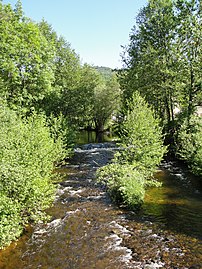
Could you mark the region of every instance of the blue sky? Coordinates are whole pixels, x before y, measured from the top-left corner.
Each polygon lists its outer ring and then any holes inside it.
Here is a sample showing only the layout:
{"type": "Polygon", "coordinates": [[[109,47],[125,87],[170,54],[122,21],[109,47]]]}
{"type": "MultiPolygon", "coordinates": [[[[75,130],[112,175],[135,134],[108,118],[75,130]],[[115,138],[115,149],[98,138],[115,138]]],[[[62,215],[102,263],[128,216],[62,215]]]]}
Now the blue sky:
{"type": "MultiPolygon", "coordinates": [[[[129,44],[129,35],[133,26],[135,25],[135,18],[141,8],[147,4],[148,0],[22,0],[23,9],[26,16],[38,22],[43,18],[51,25],[58,35],[62,35],[71,45],[71,46],[80,56],[82,63],[86,62],[89,64],[114,68],[120,68],[122,64],[120,54],[124,50],[120,47],[129,44]]],[[[4,4],[10,3],[13,7],[17,0],[3,0],[4,4]]]]}

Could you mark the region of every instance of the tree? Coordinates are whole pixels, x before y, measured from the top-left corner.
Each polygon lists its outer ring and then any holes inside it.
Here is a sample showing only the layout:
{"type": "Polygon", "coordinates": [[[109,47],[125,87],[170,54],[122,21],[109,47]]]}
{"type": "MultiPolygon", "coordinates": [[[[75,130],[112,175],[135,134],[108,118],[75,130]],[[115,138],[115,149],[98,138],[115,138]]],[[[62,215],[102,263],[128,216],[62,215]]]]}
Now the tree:
{"type": "Polygon", "coordinates": [[[130,39],[130,43],[127,49],[128,54],[124,60],[127,67],[126,71],[122,73],[120,80],[123,88],[123,94],[125,106],[127,106],[127,99],[131,97],[134,91],[139,91],[154,108],[156,114],[160,116],[166,134],[166,143],[171,145],[170,149],[174,148],[176,142],[175,140],[176,125],[175,108],[185,109],[188,117],[194,112],[194,108],[201,99],[201,39],[201,16],[200,1],[196,0],[188,0],[170,1],[160,0],[156,1],[150,0],[148,5],[142,9],[137,18],[137,28],[134,27],[130,39]]]}
{"type": "Polygon", "coordinates": [[[61,113],[65,116],[67,116],[71,119],[75,117],[75,111],[72,111],[76,105],[74,98],[78,95],[76,91],[77,87],[78,87],[81,74],[81,66],[79,57],[74,51],[71,47],[69,43],[62,37],[58,37],[57,34],[47,22],[43,20],[43,21],[38,24],[41,32],[52,47],[54,52],[54,56],[52,60],[53,68],[54,80],[51,86],[51,90],[48,94],[44,100],[42,104],[46,111],[46,114],[49,115],[52,113],[56,116],[61,113]]]}
{"type": "Polygon", "coordinates": [[[93,114],[95,125],[96,131],[99,132],[103,132],[106,124],[111,118],[114,113],[115,116],[120,106],[120,97],[121,93],[119,84],[116,76],[113,72],[109,77],[103,77],[102,75],[102,80],[99,85],[95,88],[94,93],[94,101],[93,114]]]}
{"type": "Polygon", "coordinates": [[[164,1],[161,0],[157,1],[149,1],[148,6],[142,9],[137,18],[138,29],[133,28],[133,32],[130,37],[130,44],[128,49],[129,59],[126,59],[129,69],[125,80],[130,80],[126,86],[125,94],[126,98],[130,97],[133,93],[134,90],[138,90],[155,109],[159,116],[170,126],[174,119],[173,110],[176,99],[175,84],[175,70],[174,68],[176,64],[173,55],[173,43],[175,22],[174,19],[173,5],[172,1],[164,1]]]}
{"type": "Polygon", "coordinates": [[[201,18],[202,12],[201,5],[201,1],[195,0],[178,0],[176,3],[176,18],[178,22],[176,41],[178,50],[178,57],[180,72],[183,75],[180,77],[183,82],[183,86],[182,91],[183,95],[182,104],[182,108],[186,111],[188,122],[195,111],[195,107],[200,101],[202,89],[201,69],[202,67],[202,33],[201,18]]]}
{"type": "Polygon", "coordinates": [[[10,5],[4,5],[0,4],[0,12],[1,16],[0,23],[0,48],[1,52],[0,59],[0,78],[3,84],[4,90],[2,94],[11,106],[22,106],[28,110],[32,107],[38,108],[38,104],[50,90],[54,78],[52,70],[52,60],[54,55],[54,51],[53,49],[39,30],[37,25],[31,21],[23,17],[20,6],[20,2],[19,1],[15,11],[13,11],[10,5]]]}
{"type": "Polygon", "coordinates": [[[178,141],[177,156],[181,159],[185,161],[191,169],[194,174],[201,176],[202,174],[202,122],[202,118],[195,115],[193,115],[188,119],[186,119],[180,127],[178,134],[178,141]]]}
{"type": "Polygon", "coordinates": [[[159,127],[159,120],[155,118],[154,112],[148,105],[144,99],[136,92],[133,96],[131,100],[128,101],[128,109],[123,122],[121,125],[121,130],[120,134],[121,140],[121,145],[120,145],[123,150],[117,155],[118,161],[122,164],[130,164],[136,169],[144,172],[148,175],[152,175],[156,168],[159,164],[163,157],[166,151],[166,147],[163,145],[162,128],[159,127]]]}
{"type": "MultiPolygon", "coordinates": [[[[94,100],[95,102],[94,96],[96,87],[99,85],[101,79],[99,73],[92,67],[87,64],[84,64],[81,69],[81,72],[79,82],[74,92],[72,92],[72,95],[76,95],[74,97],[75,102],[74,103],[74,108],[75,112],[74,113],[76,116],[79,126],[84,127],[90,128],[92,127],[94,112],[94,104],[95,106],[94,100]]],[[[72,99],[73,101],[73,96],[72,99]]]]}

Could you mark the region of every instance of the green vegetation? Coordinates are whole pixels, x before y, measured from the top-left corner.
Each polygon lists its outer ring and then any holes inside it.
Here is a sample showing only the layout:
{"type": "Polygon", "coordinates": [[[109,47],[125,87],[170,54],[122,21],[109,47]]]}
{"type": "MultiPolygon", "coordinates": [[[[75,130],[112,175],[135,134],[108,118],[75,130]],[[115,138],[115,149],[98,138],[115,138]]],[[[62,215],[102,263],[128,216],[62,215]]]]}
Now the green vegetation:
{"type": "Polygon", "coordinates": [[[121,128],[121,137],[122,141],[120,145],[121,150],[115,156],[113,163],[99,169],[97,174],[98,176],[98,180],[106,183],[108,190],[112,197],[114,199],[132,208],[139,206],[144,201],[145,188],[150,185],[159,185],[152,178],[153,173],[161,161],[166,150],[166,148],[163,143],[161,128],[159,126],[159,122],[154,116],[152,109],[150,109],[142,97],[136,92],[128,103],[128,109],[125,118],[122,123],[121,128]]]}
{"type": "Polygon", "coordinates": [[[180,158],[187,162],[195,174],[201,175],[202,165],[201,119],[194,115],[197,106],[201,105],[202,82],[201,77],[202,60],[201,43],[202,34],[201,21],[201,1],[197,0],[154,0],[149,0],[148,4],[139,13],[135,24],[130,35],[130,44],[125,48],[124,59],[125,68],[119,71],[119,77],[122,93],[122,120],[120,136],[122,141],[121,150],[115,157],[116,166],[110,165],[98,172],[99,179],[104,181],[104,176],[108,177],[107,187],[114,197],[130,206],[138,205],[143,199],[144,182],[151,176],[160,162],[165,152],[161,135],[161,128],[165,137],[164,142],[168,148],[168,153],[172,156],[180,158]],[[132,185],[138,191],[135,195],[132,185]],[[149,110],[147,103],[154,110],[149,110]],[[176,109],[180,112],[177,116],[176,109]]]}
{"type": "Polygon", "coordinates": [[[101,80],[99,84],[94,90],[93,111],[92,113],[95,126],[95,130],[98,132],[102,132],[108,125],[111,119],[112,115],[116,115],[120,107],[120,100],[121,92],[119,87],[120,87],[117,81],[116,75],[112,73],[111,74],[107,76],[101,72],[102,76],[101,75],[101,80]]]}
{"type": "Polygon", "coordinates": [[[0,248],[6,246],[13,240],[19,237],[27,223],[46,219],[45,209],[50,206],[54,199],[55,187],[53,183],[53,175],[54,164],[58,164],[71,153],[78,130],[82,128],[91,128],[99,132],[109,127],[112,114],[116,113],[119,106],[119,99],[120,91],[116,76],[109,68],[107,76],[99,70],[86,64],[81,65],[79,57],[74,51],[66,40],[58,35],[47,22],[43,21],[36,23],[24,16],[21,3],[19,0],[14,9],[9,5],[4,5],[0,0],[0,119],[1,123],[0,138],[0,248]]]}
{"type": "Polygon", "coordinates": [[[132,165],[127,164],[123,165],[118,163],[113,163],[99,169],[97,172],[98,181],[103,183],[107,186],[107,190],[113,200],[118,203],[122,204],[133,209],[138,206],[142,203],[144,199],[145,189],[145,179],[142,173],[134,169],[132,165]]]}
{"type": "Polygon", "coordinates": [[[195,128],[198,128],[197,134],[200,136],[201,131],[193,122],[192,118],[196,111],[196,107],[202,105],[202,79],[201,75],[202,61],[202,54],[201,47],[202,41],[201,12],[202,12],[201,1],[197,0],[149,0],[148,4],[139,13],[137,17],[136,24],[133,28],[130,37],[130,42],[128,46],[125,50],[125,57],[123,60],[125,64],[125,68],[119,72],[120,82],[123,93],[123,103],[126,110],[128,100],[136,91],[140,93],[154,110],[155,114],[160,118],[165,138],[165,142],[168,146],[169,154],[175,157],[179,157],[179,155],[192,166],[194,161],[194,173],[202,169],[200,159],[202,159],[201,150],[201,143],[195,132],[195,128]],[[179,128],[182,117],[185,117],[183,127],[179,128]],[[186,144],[185,139],[186,136],[192,140],[186,144]],[[175,114],[177,109],[180,115],[175,114]],[[192,145],[193,149],[188,149],[192,145]],[[196,159],[192,157],[195,155],[196,159]]]}
{"type": "Polygon", "coordinates": [[[86,64],[82,65],[79,57],[64,38],[59,36],[46,21],[36,23],[23,15],[21,2],[17,1],[15,9],[0,2],[0,119],[1,123],[0,138],[0,248],[6,246],[13,240],[19,237],[27,223],[46,219],[44,209],[50,206],[54,198],[55,187],[52,180],[54,166],[70,154],[77,132],[82,129],[93,130],[99,133],[107,129],[116,128],[121,136],[120,152],[116,154],[112,163],[98,170],[99,181],[105,182],[113,199],[132,208],[140,205],[143,201],[146,187],[158,183],[151,178],[166,151],[165,142],[169,153],[186,161],[194,173],[201,176],[202,168],[202,128],[201,119],[196,116],[196,107],[202,105],[201,76],[201,40],[202,36],[201,19],[202,6],[200,0],[149,0],[148,5],[141,10],[137,18],[137,22],[130,35],[130,43],[126,49],[123,60],[125,66],[122,70],[114,71],[105,67],[93,67],[86,64]],[[180,112],[177,116],[176,107],[180,112]]]}
{"type": "Polygon", "coordinates": [[[183,161],[187,162],[193,173],[197,175],[202,176],[202,118],[200,118],[196,116],[192,116],[189,120],[185,119],[184,123],[181,125],[178,134],[178,148],[177,153],[180,159],[185,160],[183,161]]]}
{"type": "Polygon", "coordinates": [[[53,68],[53,63],[54,51],[40,31],[37,25],[28,19],[23,18],[20,6],[19,4],[14,12],[10,5],[4,5],[0,2],[0,52],[1,50],[0,59],[0,87],[1,85],[0,93],[2,98],[6,99],[11,108],[21,107],[25,111],[35,108],[39,108],[40,102],[51,89],[51,85],[54,79],[53,68]]]}
{"type": "Polygon", "coordinates": [[[128,164],[133,165],[134,169],[138,170],[148,176],[152,175],[159,164],[163,157],[165,152],[165,148],[163,145],[162,132],[162,128],[159,127],[159,120],[154,117],[154,113],[137,91],[128,103],[128,109],[124,120],[121,125],[121,130],[120,135],[122,140],[121,145],[122,150],[115,156],[119,163],[124,164],[128,164]]]}
{"type": "Polygon", "coordinates": [[[22,231],[24,225],[31,221],[36,221],[45,218],[43,211],[48,207],[54,198],[55,187],[51,182],[53,166],[53,162],[62,159],[63,145],[59,139],[56,142],[51,136],[50,129],[46,126],[46,122],[43,116],[34,114],[26,119],[24,119],[16,113],[5,107],[0,107],[0,114],[1,127],[0,134],[0,191],[1,195],[0,232],[0,245],[1,247],[7,244],[12,240],[19,236],[22,231]]]}

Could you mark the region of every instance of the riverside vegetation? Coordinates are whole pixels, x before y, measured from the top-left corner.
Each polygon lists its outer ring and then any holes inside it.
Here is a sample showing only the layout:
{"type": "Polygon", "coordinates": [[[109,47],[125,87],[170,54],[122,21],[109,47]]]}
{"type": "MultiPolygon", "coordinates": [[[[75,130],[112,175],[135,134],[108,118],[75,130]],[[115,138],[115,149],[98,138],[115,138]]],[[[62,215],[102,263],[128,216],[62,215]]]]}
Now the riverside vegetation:
{"type": "Polygon", "coordinates": [[[113,163],[99,169],[97,174],[100,181],[104,181],[106,184],[112,197],[132,208],[141,204],[144,201],[145,187],[159,184],[151,178],[157,167],[160,163],[166,151],[166,147],[163,145],[162,132],[159,126],[159,121],[155,119],[153,111],[148,106],[142,97],[137,93],[135,93],[131,101],[128,102],[128,109],[125,118],[122,122],[120,129],[121,136],[120,151],[116,154],[113,163]]]}
{"type": "Polygon", "coordinates": [[[71,153],[77,132],[81,129],[94,130],[98,133],[110,128],[120,134],[120,150],[115,156],[113,162],[98,170],[98,179],[105,183],[113,199],[131,208],[137,207],[143,202],[145,190],[148,186],[159,185],[152,176],[166,152],[175,157],[184,160],[195,174],[202,176],[202,118],[196,115],[196,108],[202,105],[201,76],[201,36],[201,0],[156,0],[149,0],[147,6],[142,9],[137,17],[137,22],[130,35],[130,43],[125,50],[123,57],[123,67],[120,71],[81,64],[79,57],[64,38],[59,36],[46,21],[34,22],[23,14],[21,2],[17,1],[15,8],[0,2],[0,118],[1,122],[0,139],[0,248],[5,247],[20,236],[28,223],[48,219],[44,210],[53,202],[57,186],[53,169],[71,153]],[[180,111],[177,115],[176,108],[180,111]]]}

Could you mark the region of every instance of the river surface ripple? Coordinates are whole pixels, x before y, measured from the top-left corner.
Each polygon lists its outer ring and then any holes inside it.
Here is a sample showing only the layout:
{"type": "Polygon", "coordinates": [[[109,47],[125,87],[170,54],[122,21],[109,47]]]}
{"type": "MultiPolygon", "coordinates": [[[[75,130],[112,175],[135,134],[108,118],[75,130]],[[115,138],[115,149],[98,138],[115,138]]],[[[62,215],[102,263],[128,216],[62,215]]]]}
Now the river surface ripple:
{"type": "Polygon", "coordinates": [[[60,183],[55,202],[48,212],[53,217],[48,224],[39,224],[27,231],[18,242],[13,243],[10,247],[0,253],[0,269],[7,269],[94,269],[110,269],[143,268],[147,269],[164,268],[193,268],[202,268],[201,228],[202,209],[201,190],[198,185],[191,184],[187,178],[178,167],[173,166],[173,163],[164,163],[156,176],[164,183],[161,189],[152,188],[147,192],[145,204],[139,212],[132,212],[112,204],[103,187],[95,182],[95,172],[97,168],[106,164],[112,159],[114,153],[117,149],[113,143],[104,143],[100,144],[88,144],[75,149],[75,153],[69,164],[57,171],[64,175],[64,180],[60,183]],[[190,192],[195,194],[189,196],[190,192]]]}

